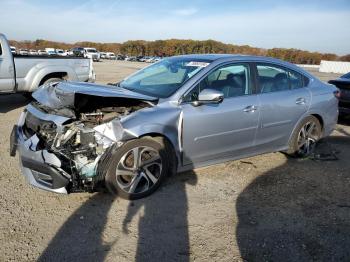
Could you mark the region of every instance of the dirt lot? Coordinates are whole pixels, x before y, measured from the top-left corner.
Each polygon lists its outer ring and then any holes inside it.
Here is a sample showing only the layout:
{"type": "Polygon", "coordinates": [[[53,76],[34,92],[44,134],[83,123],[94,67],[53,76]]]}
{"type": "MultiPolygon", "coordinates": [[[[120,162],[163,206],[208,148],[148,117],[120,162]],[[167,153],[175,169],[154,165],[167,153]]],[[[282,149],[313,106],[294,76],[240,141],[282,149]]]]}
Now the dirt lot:
{"type": "MultiPolygon", "coordinates": [[[[27,101],[19,95],[0,96],[0,162],[0,261],[134,261],[232,261],[311,261],[333,261],[350,260],[350,244],[350,121],[343,121],[331,137],[326,139],[323,145],[325,152],[337,151],[338,161],[323,161],[290,159],[280,152],[226,163],[171,177],[156,193],[145,199],[131,202],[100,193],[92,194],[86,193],[66,195],[53,194],[30,187],[19,172],[18,159],[9,157],[9,137],[11,129],[27,101]]],[[[95,63],[98,83],[115,82],[146,64],[114,61],[95,63]]],[[[332,76],[322,74],[324,80],[332,76]]]]}

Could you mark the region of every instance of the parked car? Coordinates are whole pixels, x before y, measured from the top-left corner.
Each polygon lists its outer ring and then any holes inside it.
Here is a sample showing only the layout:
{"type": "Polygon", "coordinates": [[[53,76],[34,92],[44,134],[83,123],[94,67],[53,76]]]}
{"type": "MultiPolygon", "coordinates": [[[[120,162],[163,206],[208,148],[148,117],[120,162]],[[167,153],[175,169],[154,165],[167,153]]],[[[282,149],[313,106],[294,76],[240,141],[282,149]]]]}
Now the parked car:
{"type": "Polygon", "coordinates": [[[60,58],[44,56],[39,57],[23,56],[13,55],[7,40],[4,35],[0,34],[0,93],[14,93],[18,92],[27,94],[34,91],[41,85],[64,80],[85,81],[94,81],[95,77],[91,61],[89,59],[79,58],[60,58]]]}
{"type": "Polygon", "coordinates": [[[150,57],[146,57],[148,58],[144,60],[144,62],[151,63],[151,61],[152,61],[154,57],[152,56],[148,56],[150,57]]]}
{"type": "Polygon", "coordinates": [[[159,61],[162,59],[159,57],[149,57],[149,58],[145,60],[145,62],[150,63],[154,63],[159,61]]]}
{"type": "Polygon", "coordinates": [[[48,55],[53,56],[58,55],[56,53],[56,49],[54,48],[45,48],[45,50],[47,54],[48,55]]]}
{"type": "Polygon", "coordinates": [[[16,54],[17,52],[16,47],[12,46],[10,46],[10,47],[12,54],[16,54]]]}
{"type": "Polygon", "coordinates": [[[141,62],[145,62],[150,59],[150,56],[145,56],[140,59],[138,60],[141,62]]]}
{"type": "Polygon", "coordinates": [[[44,55],[47,55],[47,52],[44,50],[38,50],[38,55],[42,55],[40,56],[44,55]]]}
{"type": "Polygon", "coordinates": [[[275,59],[263,57],[231,55],[188,55],[168,58],[141,70],[113,86],[80,83],[60,82],[44,86],[33,94],[34,101],[26,107],[12,133],[10,150],[13,156],[17,149],[23,173],[33,186],[59,193],[65,193],[87,191],[92,192],[105,185],[111,193],[130,199],[142,198],[155,191],[168,174],[264,153],[282,151],[300,157],[310,156],[318,140],[330,134],[336,125],[338,113],[335,87],[322,82],[304,70],[292,64],[275,59]]]}
{"type": "Polygon", "coordinates": [[[70,51],[70,54],[73,56],[80,57],[84,57],[85,52],[84,48],[80,47],[74,47],[76,48],[72,48],[70,51]]]}
{"type": "Polygon", "coordinates": [[[55,49],[55,51],[56,55],[61,56],[66,56],[66,54],[63,49],[55,49]]]}
{"type": "Polygon", "coordinates": [[[84,56],[85,58],[89,58],[93,60],[94,61],[100,61],[100,55],[98,51],[94,48],[84,48],[84,56]]]}
{"type": "Polygon", "coordinates": [[[54,51],[47,51],[47,55],[52,56],[57,56],[57,53],[54,51]]]}
{"type": "Polygon", "coordinates": [[[145,56],[136,56],[136,61],[141,62],[142,62],[142,61],[144,57],[145,56]]]}
{"type": "Polygon", "coordinates": [[[38,55],[38,52],[36,50],[32,49],[30,49],[28,53],[30,55],[38,55]]]}
{"type": "Polygon", "coordinates": [[[19,49],[19,54],[22,55],[28,55],[28,49],[19,49]]]}
{"type": "Polygon", "coordinates": [[[153,62],[158,62],[163,59],[160,57],[155,57],[153,60],[153,62]]]}
{"type": "Polygon", "coordinates": [[[121,54],[118,54],[116,57],[117,60],[125,60],[126,56],[121,54]]]}
{"type": "Polygon", "coordinates": [[[131,57],[127,57],[126,56],[125,61],[136,61],[136,56],[129,56],[131,57]]]}
{"type": "Polygon", "coordinates": [[[107,52],[106,55],[106,59],[115,60],[116,58],[115,54],[112,52],[107,52]]]}
{"type": "Polygon", "coordinates": [[[340,115],[350,115],[350,72],[346,74],[345,74],[339,78],[334,80],[330,80],[329,83],[335,85],[339,90],[339,111],[340,115]]]}
{"type": "Polygon", "coordinates": [[[102,59],[106,59],[106,52],[100,52],[100,58],[102,59]]]}

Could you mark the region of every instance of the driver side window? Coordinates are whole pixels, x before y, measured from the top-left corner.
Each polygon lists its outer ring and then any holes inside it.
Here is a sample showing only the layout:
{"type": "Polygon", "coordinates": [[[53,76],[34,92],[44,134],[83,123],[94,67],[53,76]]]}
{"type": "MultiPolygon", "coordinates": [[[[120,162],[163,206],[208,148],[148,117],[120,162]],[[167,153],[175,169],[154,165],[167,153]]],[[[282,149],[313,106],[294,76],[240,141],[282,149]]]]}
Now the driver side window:
{"type": "Polygon", "coordinates": [[[205,89],[214,89],[220,91],[224,94],[224,98],[234,97],[246,95],[250,95],[252,93],[250,85],[249,77],[250,73],[249,66],[245,64],[230,64],[218,68],[211,72],[203,79],[185,96],[184,101],[187,102],[192,102],[198,100],[199,93],[205,89]]]}

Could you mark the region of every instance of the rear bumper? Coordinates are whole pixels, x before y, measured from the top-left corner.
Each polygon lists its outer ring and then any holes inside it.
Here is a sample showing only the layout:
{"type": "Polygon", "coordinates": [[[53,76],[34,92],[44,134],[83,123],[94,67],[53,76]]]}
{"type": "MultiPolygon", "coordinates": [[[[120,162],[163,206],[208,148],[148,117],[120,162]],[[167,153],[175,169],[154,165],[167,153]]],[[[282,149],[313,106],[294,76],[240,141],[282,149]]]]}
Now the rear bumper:
{"type": "Polygon", "coordinates": [[[67,194],[68,192],[67,188],[70,182],[70,175],[61,169],[61,162],[56,155],[45,150],[36,150],[39,140],[37,136],[35,135],[29,138],[26,137],[22,128],[25,120],[26,112],[23,112],[18,123],[14,128],[11,135],[11,139],[10,152],[15,154],[17,150],[19,156],[19,160],[22,173],[30,184],[38,188],[57,193],[67,194]]]}

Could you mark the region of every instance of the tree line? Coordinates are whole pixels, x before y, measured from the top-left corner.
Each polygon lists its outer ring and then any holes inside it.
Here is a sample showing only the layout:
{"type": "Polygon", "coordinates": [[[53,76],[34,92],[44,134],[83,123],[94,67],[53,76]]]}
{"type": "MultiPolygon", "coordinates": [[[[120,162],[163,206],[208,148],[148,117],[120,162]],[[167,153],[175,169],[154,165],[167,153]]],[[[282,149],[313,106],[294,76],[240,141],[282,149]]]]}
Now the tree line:
{"type": "Polygon", "coordinates": [[[290,48],[276,48],[268,49],[253,47],[246,45],[241,45],[227,44],[213,40],[189,40],[175,39],[148,41],[142,40],[130,40],[123,43],[109,43],[83,42],[79,42],[72,44],[39,39],[34,41],[18,41],[10,40],[10,44],[18,48],[36,49],[37,50],[49,47],[66,50],[75,47],[93,47],[102,52],[115,52],[113,53],[134,56],[169,56],[187,54],[214,53],[242,54],[247,55],[253,55],[268,56],[281,59],[287,61],[298,64],[320,64],[320,60],[343,61],[350,61],[350,54],[342,56],[330,53],[313,52],[290,48]]]}

